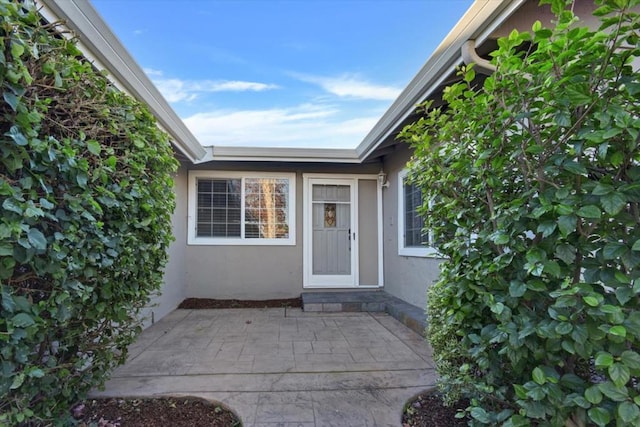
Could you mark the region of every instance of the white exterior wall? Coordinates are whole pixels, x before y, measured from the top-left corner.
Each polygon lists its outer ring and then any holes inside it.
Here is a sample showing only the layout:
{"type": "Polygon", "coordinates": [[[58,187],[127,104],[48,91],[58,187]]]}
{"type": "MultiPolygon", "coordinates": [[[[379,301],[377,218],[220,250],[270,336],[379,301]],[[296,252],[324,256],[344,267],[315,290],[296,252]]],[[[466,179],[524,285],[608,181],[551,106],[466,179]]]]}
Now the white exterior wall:
{"type": "Polygon", "coordinates": [[[187,169],[181,166],[175,177],[174,185],[176,197],[176,208],[172,216],[173,235],[175,239],[168,248],[169,260],[165,269],[164,280],[160,294],[152,299],[148,308],[144,310],[145,327],[150,326],[153,322],[157,321],[175,309],[184,299],[186,294],[185,281],[185,253],[183,244],[186,240],[187,192],[187,169]]]}

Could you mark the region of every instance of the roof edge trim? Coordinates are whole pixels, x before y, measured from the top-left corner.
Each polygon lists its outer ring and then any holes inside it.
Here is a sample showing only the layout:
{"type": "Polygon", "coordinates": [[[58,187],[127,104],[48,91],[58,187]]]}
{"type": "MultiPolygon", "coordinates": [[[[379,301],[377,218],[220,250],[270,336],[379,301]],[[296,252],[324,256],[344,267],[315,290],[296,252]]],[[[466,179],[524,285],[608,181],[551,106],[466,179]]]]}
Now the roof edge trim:
{"type": "Polygon", "coordinates": [[[88,1],[76,0],[37,0],[39,5],[44,7],[42,15],[48,18],[53,18],[64,21],[66,26],[76,34],[82,51],[99,68],[103,68],[109,72],[109,78],[113,80],[116,85],[138,100],[146,104],[158,121],[161,127],[171,136],[174,146],[190,160],[196,163],[202,160],[206,156],[207,152],[178,116],[117,37],[110,29],[96,10],[88,1]]]}
{"type": "Polygon", "coordinates": [[[527,0],[476,0],[449,33],[434,51],[427,61],[389,108],[356,148],[356,152],[363,161],[393,132],[396,126],[413,113],[417,105],[425,101],[433,92],[446,76],[442,76],[444,69],[448,73],[458,65],[462,63],[461,49],[463,44],[472,38],[481,43],[487,37],[491,30],[497,27],[527,0]]]}
{"type": "Polygon", "coordinates": [[[206,159],[206,161],[266,161],[289,162],[325,162],[348,163],[360,163],[361,161],[354,149],[333,149],[311,148],[258,147],[257,147],[208,146],[212,153],[206,159]]]}

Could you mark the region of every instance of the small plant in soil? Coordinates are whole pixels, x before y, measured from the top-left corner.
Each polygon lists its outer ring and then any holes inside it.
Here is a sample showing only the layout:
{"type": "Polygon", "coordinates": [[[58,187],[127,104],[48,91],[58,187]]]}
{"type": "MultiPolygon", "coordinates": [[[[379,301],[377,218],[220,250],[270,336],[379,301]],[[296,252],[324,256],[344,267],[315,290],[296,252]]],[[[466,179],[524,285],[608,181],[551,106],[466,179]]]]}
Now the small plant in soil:
{"type": "Polygon", "coordinates": [[[72,415],[80,427],[125,427],[129,426],[144,427],[170,426],[175,427],[207,426],[212,427],[231,427],[242,426],[239,418],[232,412],[223,406],[197,398],[188,397],[178,398],[172,398],[142,399],[128,399],[116,398],[88,400],[77,405],[72,410],[72,415]]]}
{"type": "Polygon", "coordinates": [[[421,394],[410,400],[405,407],[402,419],[402,427],[460,427],[467,426],[469,419],[466,415],[460,418],[455,417],[462,413],[469,405],[468,400],[460,400],[446,406],[441,397],[438,393],[429,391],[421,394]]]}

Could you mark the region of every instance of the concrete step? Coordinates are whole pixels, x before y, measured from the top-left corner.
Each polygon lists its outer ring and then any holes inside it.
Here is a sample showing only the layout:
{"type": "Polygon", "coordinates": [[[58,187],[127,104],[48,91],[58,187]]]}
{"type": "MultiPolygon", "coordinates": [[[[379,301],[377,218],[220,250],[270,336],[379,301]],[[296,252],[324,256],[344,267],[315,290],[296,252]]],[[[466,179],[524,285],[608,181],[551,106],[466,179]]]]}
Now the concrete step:
{"type": "Polygon", "coordinates": [[[422,336],[426,327],[426,315],[423,309],[406,302],[384,291],[337,291],[335,292],[302,292],[302,299],[303,310],[307,312],[385,312],[422,336]]]}

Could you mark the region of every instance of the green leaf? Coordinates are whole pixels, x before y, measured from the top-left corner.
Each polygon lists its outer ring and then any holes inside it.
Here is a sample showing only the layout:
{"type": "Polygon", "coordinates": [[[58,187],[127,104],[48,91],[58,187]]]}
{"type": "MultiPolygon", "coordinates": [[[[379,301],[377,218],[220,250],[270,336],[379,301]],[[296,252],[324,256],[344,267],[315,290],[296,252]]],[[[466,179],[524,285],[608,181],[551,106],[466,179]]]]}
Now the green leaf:
{"type": "Polygon", "coordinates": [[[573,161],[565,161],[563,164],[564,169],[574,174],[581,175],[586,175],[588,172],[585,166],[580,163],[573,161]]]}
{"type": "Polygon", "coordinates": [[[543,388],[539,386],[536,386],[532,388],[527,392],[527,397],[528,397],[535,401],[540,401],[544,399],[546,394],[543,388]]]}
{"type": "Polygon", "coordinates": [[[614,384],[618,387],[622,387],[626,385],[630,378],[630,374],[629,370],[627,366],[621,363],[613,363],[608,369],[609,375],[614,384]]]}
{"type": "Polygon", "coordinates": [[[606,130],[602,137],[604,139],[609,139],[613,138],[623,132],[621,128],[614,127],[606,130]]]}
{"type": "Polygon", "coordinates": [[[557,261],[553,260],[549,260],[544,263],[544,271],[552,276],[557,278],[561,277],[562,273],[561,269],[557,261]]]}
{"type": "Polygon", "coordinates": [[[600,201],[603,208],[608,214],[612,215],[616,215],[624,209],[627,205],[627,200],[625,196],[619,193],[611,193],[601,197],[600,201]]]}
{"type": "Polygon", "coordinates": [[[100,154],[101,150],[101,146],[99,142],[95,140],[91,140],[87,141],[87,148],[90,153],[97,156],[100,154]]]}
{"type": "Polygon", "coordinates": [[[472,83],[475,78],[476,74],[473,68],[469,67],[464,74],[464,80],[468,83],[472,83]]]}
{"type": "Polygon", "coordinates": [[[613,363],[613,357],[610,353],[606,352],[600,352],[596,355],[595,362],[596,367],[608,367],[612,365],[613,363]]]}
{"type": "Polygon", "coordinates": [[[540,21],[538,20],[537,20],[533,23],[532,28],[532,30],[534,33],[539,31],[542,29],[542,25],[540,21]]]}
{"type": "Polygon", "coordinates": [[[14,59],[18,60],[23,53],[24,53],[25,49],[23,45],[14,41],[11,44],[11,52],[14,59]]]}
{"type": "Polygon", "coordinates": [[[16,305],[10,293],[6,290],[5,286],[2,286],[1,288],[0,295],[1,299],[2,297],[2,308],[5,312],[9,313],[13,313],[16,307],[16,305]]]}
{"type": "Polygon", "coordinates": [[[25,146],[28,144],[28,140],[26,138],[22,133],[17,126],[16,127],[15,125],[10,128],[9,132],[5,133],[5,135],[10,137],[18,146],[25,146]]]}
{"type": "Polygon", "coordinates": [[[478,407],[475,407],[471,408],[470,413],[471,417],[485,424],[490,424],[491,419],[490,418],[488,414],[483,408],[478,407]]]}
{"type": "Polygon", "coordinates": [[[597,195],[600,196],[608,194],[614,191],[615,188],[610,184],[606,184],[604,183],[598,182],[592,192],[593,195],[597,195]]]}
{"type": "Polygon", "coordinates": [[[557,126],[566,128],[571,126],[571,116],[570,112],[564,109],[558,109],[555,113],[554,118],[557,125],[557,126]]]}
{"type": "Polygon", "coordinates": [[[619,306],[610,304],[605,304],[600,307],[601,312],[609,314],[618,314],[622,312],[621,308],[619,306]]]}
{"type": "Polygon", "coordinates": [[[620,359],[622,363],[623,363],[632,370],[640,370],[640,355],[636,352],[630,350],[626,350],[621,354],[620,359]]]}
{"type": "Polygon", "coordinates": [[[572,332],[573,328],[573,324],[566,322],[560,322],[556,327],[556,332],[560,335],[566,335],[572,332]]]}
{"type": "Polygon", "coordinates": [[[555,256],[560,259],[568,265],[570,265],[574,262],[576,255],[576,248],[569,244],[560,244],[556,247],[555,256]]]}
{"type": "Polygon", "coordinates": [[[614,401],[620,402],[626,400],[628,397],[628,391],[626,387],[618,387],[614,385],[611,381],[606,381],[606,382],[598,384],[598,387],[603,394],[614,401]]]}
{"type": "Polygon", "coordinates": [[[640,240],[636,240],[632,247],[632,250],[635,251],[640,251],[640,240]]]}
{"type": "Polygon", "coordinates": [[[598,297],[592,295],[588,295],[584,297],[582,297],[582,299],[585,303],[586,304],[591,306],[592,307],[597,307],[600,303],[600,299],[598,299],[598,297]]]}
{"type": "Polygon", "coordinates": [[[14,112],[17,111],[17,107],[19,100],[19,99],[15,94],[11,92],[6,91],[3,93],[3,97],[5,101],[11,108],[14,112]]]}
{"type": "Polygon", "coordinates": [[[27,234],[28,240],[32,247],[38,250],[45,250],[47,247],[47,241],[43,233],[39,230],[35,228],[30,228],[27,234]]]}
{"type": "Polygon", "coordinates": [[[588,338],[588,333],[587,329],[584,325],[576,324],[571,334],[572,339],[577,343],[580,344],[585,344],[588,338]]]}
{"type": "Polygon", "coordinates": [[[574,87],[569,87],[566,91],[567,97],[572,104],[577,105],[585,105],[591,103],[591,96],[582,92],[578,89],[574,87]]]}
{"type": "Polygon", "coordinates": [[[509,235],[502,233],[497,233],[493,239],[493,242],[498,245],[504,245],[508,243],[509,243],[510,239],[509,235]]]}
{"type": "Polygon", "coordinates": [[[558,218],[558,227],[561,233],[565,237],[576,230],[577,222],[577,217],[574,215],[563,215],[558,218]]]}
{"type": "Polygon", "coordinates": [[[640,410],[636,404],[628,401],[626,401],[621,403],[618,407],[618,414],[621,420],[629,425],[636,424],[638,423],[633,423],[640,415],[640,410]]]}
{"type": "Polygon", "coordinates": [[[546,383],[546,377],[543,370],[539,367],[536,367],[532,372],[532,377],[535,382],[540,385],[542,385],[546,383]]]}
{"type": "Polygon", "coordinates": [[[79,186],[83,188],[85,188],[87,185],[88,181],[88,177],[86,173],[81,171],[77,173],[76,177],[76,181],[79,186]]]}
{"type": "Polygon", "coordinates": [[[515,281],[511,281],[509,288],[509,293],[511,297],[517,298],[522,297],[525,293],[527,289],[525,283],[518,281],[513,280],[515,281]]]}
{"type": "Polygon", "coordinates": [[[587,401],[588,401],[592,404],[599,404],[602,400],[603,396],[601,392],[598,387],[595,385],[590,387],[585,390],[585,395],[584,395],[587,401]]]}
{"type": "Polygon", "coordinates": [[[31,316],[28,314],[23,312],[17,314],[11,318],[11,322],[17,327],[23,328],[31,326],[35,324],[35,322],[31,316]]]}
{"type": "Polygon", "coordinates": [[[621,325],[616,325],[618,326],[614,326],[609,329],[608,333],[615,336],[626,337],[627,332],[625,327],[621,325]]]}
{"type": "Polygon", "coordinates": [[[547,237],[553,234],[553,233],[556,229],[557,225],[555,221],[545,221],[541,223],[540,223],[537,228],[537,232],[542,234],[543,237],[547,237]]]}
{"type": "Polygon", "coordinates": [[[40,378],[44,377],[45,374],[43,370],[39,368],[36,368],[29,371],[28,376],[34,378],[40,378]]]}
{"type": "Polygon", "coordinates": [[[591,219],[597,219],[601,218],[601,211],[597,206],[591,205],[587,205],[589,206],[584,206],[580,208],[577,212],[577,214],[579,217],[591,219]]]}
{"type": "Polygon", "coordinates": [[[628,250],[626,244],[617,242],[612,242],[606,244],[603,249],[603,256],[605,260],[612,260],[618,258],[624,254],[628,250]]]}
{"type": "Polygon", "coordinates": [[[625,305],[634,295],[634,293],[632,289],[628,287],[621,286],[621,287],[616,288],[615,293],[617,299],[621,305],[625,305]]]}
{"type": "Polygon", "coordinates": [[[520,399],[525,399],[527,396],[527,391],[525,387],[521,385],[517,384],[513,384],[513,386],[516,396],[520,399]]]}
{"type": "Polygon", "coordinates": [[[42,208],[50,210],[54,208],[56,206],[45,198],[41,198],[40,197],[39,202],[42,208]]]}
{"type": "Polygon", "coordinates": [[[608,425],[611,420],[611,417],[609,413],[606,409],[599,407],[595,407],[597,408],[592,408],[587,411],[589,417],[596,425],[600,426],[604,426],[608,425]]]}
{"type": "Polygon", "coordinates": [[[612,154],[610,160],[611,164],[615,167],[619,167],[624,161],[625,156],[623,152],[617,151],[612,154]]]}
{"type": "Polygon", "coordinates": [[[24,372],[20,372],[19,374],[13,377],[13,380],[10,387],[11,390],[15,390],[21,387],[24,382],[25,376],[24,372]]]}

